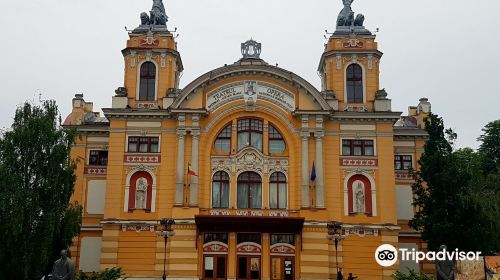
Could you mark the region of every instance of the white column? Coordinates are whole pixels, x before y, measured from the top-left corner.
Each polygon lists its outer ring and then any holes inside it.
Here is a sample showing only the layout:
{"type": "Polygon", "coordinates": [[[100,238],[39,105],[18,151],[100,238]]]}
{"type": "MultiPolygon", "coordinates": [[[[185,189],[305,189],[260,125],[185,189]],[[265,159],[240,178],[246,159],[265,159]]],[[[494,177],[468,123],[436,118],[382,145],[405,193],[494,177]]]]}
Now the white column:
{"type": "Polygon", "coordinates": [[[310,179],[309,172],[309,160],[308,156],[309,150],[308,140],[309,136],[309,132],[304,132],[301,134],[302,140],[302,192],[301,207],[306,208],[310,207],[309,190],[309,183],[310,179]]]}
{"type": "Polygon", "coordinates": [[[315,132],[316,142],[316,160],[315,158],[316,166],[315,164],[316,172],[316,208],[325,208],[324,199],[324,181],[323,174],[324,176],[323,163],[323,140],[324,132],[315,132]]]}
{"type": "MultiPolygon", "coordinates": [[[[192,139],[192,149],[191,164],[192,170],[196,172],[199,176],[199,168],[198,164],[199,160],[199,143],[200,131],[196,130],[192,130],[194,131],[191,131],[192,139]]],[[[190,206],[197,206],[198,204],[198,176],[193,176],[187,175],[190,176],[190,206]]]]}
{"type": "Polygon", "coordinates": [[[176,191],[175,204],[179,205],[183,205],[184,193],[184,167],[185,163],[184,159],[185,149],[185,140],[186,130],[177,130],[178,140],[178,150],[177,154],[176,183],[176,191]]]}

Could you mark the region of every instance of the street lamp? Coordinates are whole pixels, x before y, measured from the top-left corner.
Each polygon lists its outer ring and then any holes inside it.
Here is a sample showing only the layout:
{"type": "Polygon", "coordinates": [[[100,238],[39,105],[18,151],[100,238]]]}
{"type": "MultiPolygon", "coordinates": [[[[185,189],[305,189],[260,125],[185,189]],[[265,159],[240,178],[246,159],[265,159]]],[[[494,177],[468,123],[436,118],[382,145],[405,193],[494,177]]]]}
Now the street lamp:
{"type": "Polygon", "coordinates": [[[156,235],[164,238],[164,254],[163,271],[163,275],[161,279],[166,280],[166,255],[167,239],[175,235],[175,232],[172,227],[175,223],[176,222],[172,219],[162,219],[160,222],[160,226],[161,226],[159,231],[156,231],[156,235]]]}
{"type": "Polygon", "coordinates": [[[338,261],[338,244],[341,240],[345,239],[345,234],[344,236],[341,232],[342,226],[340,223],[335,222],[331,222],[327,224],[328,232],[327,239],[330,240],[334,240],[335,248],[336,265],[336,269],[337,273],[339,272],[338,261]]]}

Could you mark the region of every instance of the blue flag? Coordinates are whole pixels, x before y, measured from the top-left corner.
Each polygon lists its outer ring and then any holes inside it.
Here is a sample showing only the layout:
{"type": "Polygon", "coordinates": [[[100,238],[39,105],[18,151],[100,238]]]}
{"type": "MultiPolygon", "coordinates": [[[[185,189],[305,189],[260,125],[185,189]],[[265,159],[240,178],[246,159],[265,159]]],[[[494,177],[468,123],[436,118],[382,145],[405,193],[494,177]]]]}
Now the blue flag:
{"type": "Polygon", "coordinates": [[[316,175],[315,164],[313,160],[313,164],[312,167],[310,180],[314,182],[316,179],[316,175]]]}

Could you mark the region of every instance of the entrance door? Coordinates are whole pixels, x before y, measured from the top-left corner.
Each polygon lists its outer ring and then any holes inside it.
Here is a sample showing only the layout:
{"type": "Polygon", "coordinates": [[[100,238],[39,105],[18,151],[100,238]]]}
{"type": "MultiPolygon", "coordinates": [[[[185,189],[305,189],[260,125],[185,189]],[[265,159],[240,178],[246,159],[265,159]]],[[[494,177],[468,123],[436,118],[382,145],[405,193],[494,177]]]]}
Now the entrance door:
{"type": "Polygon", "coordinates": [[[204,255],[204,268],[203,279],[208,280],[223,280],[227,279],[227,255],[204,255]]]}
{"type": "Polygon", "coordinates": [[[272,257],[271,260],[271,280],[293,280],[294,278],[294,257],[272,257]]]}
{"type": "Polygon", "coordinates": [[[261,261],[260,256],[238,256],[238,267],[237,275],[238,275],[237,279],[240,280],[257,280],[261,279],[261,261]]]}

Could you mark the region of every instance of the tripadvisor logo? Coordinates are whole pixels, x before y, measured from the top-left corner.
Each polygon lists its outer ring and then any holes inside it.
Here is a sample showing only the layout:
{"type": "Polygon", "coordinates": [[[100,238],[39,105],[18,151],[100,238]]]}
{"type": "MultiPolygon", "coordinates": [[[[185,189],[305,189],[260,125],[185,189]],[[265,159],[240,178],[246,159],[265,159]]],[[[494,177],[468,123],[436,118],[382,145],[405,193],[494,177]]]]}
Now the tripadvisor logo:
{"type": "Polygon", "coordinates": [[[380,266],[387,267],[394,265],[398,260],[398,254],[399,256],[399,260],[404,261],[413,261],[417,263],[425,260],[432,261],[440,261],[451,260],[456,261],[475,260],[479,260],[482,252],[468,252],[460,251],[457,249],[453,251],[449,251],[445,249],[436,252],[434,251],[424,252],[413,249],[401,248],[398,250],[393,246],[389,244],[383,244],[376,249],[375,254],[375,259],[380,266]]]}

